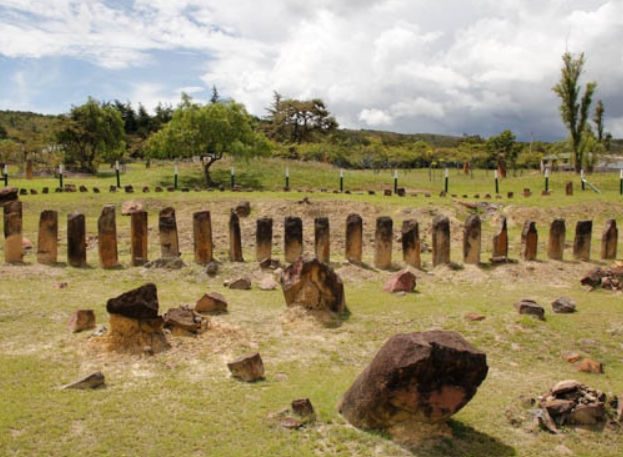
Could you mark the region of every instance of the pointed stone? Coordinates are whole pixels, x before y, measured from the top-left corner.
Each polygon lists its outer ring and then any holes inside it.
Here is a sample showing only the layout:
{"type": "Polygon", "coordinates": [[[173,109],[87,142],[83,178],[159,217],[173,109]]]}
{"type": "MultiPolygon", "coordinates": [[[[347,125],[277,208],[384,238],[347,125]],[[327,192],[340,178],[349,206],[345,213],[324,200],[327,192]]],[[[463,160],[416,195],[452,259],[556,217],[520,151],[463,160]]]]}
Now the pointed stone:
{"type": "Polygon", "coordinates": [[[536,224],[534,221],[526,220],[523,227],[521,235],[521,256],[523,260],[528,261],[533,261],[537,259],[538,237],[538,233],[536,228],[536,224]]]}
{"type": "Polygon", "coordinates": [[[95,328],[96,326],[96,319],[95,314],[93,309],[79,309],[74,312],[70,318],[68,326],[71,333],[75,333],[95,328]]]}
{"type": "Polygon", "coordinates": [[[105,383],[105,377],[102,373],[98,371],[91,374],[75,382],[65,385],[60,389],[94,389],[103,386],[105,383]]]}
{"type": "Polygon", "coordinates": [[[229,260],[233,262],[244,262],[242,251],[241,230],[240,226],[239,217],[234,210],[230,210],[229,229],[229,238],[230,242],[229,253],[229,260]]]}
{"type": "Polygon", "coordinates": [[[501,215],[498,219],[498,229],[493,238],[492,257],[497,258],[508,258],[508,243],[507,222],[506,217],[501,215]]]}
{"type": "Polygon", "coordinates": [[[601,250],[601,260],[611,260],[616,259],[618,238],[618,229],[616,224],[616,220],[611,219],[606,222],[604,231],[602,235],[601,250]]]}

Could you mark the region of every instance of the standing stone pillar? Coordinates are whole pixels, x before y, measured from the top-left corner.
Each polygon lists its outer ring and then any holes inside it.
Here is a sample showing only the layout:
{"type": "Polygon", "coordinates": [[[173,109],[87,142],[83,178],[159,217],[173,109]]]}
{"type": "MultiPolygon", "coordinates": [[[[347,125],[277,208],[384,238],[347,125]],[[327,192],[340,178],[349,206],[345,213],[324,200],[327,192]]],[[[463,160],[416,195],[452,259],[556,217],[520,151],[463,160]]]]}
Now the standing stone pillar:
{"type": "Polygon", "coordinates": [[[193,228],[194,246],[195,262],[202,264],[207,264],[213,260],[212,228],[211,227],[211,216],[209,211],[201,211],[193,213],[193,228]]]}
{"type": "Polygon", "coordinates": [[[415,220],[411,219],[404,221],[401,229],[402,241],[403,259],[406,264],[419,269],[421,268],[421,246],[419,234],[419,223],[415,220]]]}
{"type": "Polygon", "coordinates": [[[550,227],[548,243],[548,258],[552,260],[557,260],[562,261],[564,256],[564,251],[566,235],[566,228],[565,219],[560,218],[555,220],[551,223],[550,227]]]}
{"type": "Polygon", "coordinates": [[[521,235],[521,256],[523,260],[528,261],[532,261],[536,260],[537,256],[538,234],[536,227],[536,223],[534,221],[526,220],[523,227],[521,235]]]}
{"type": "Polygon", "coordinates": [[[433,266],[450,263],[450,249],[451,245],[450,232],[450,223],[447,217],[439,215],[434,218],[432,229],[432,242],[433,266]]]}
{"type": "Polygon", "coordinates": [[[480,263],[481,245],[481,235],[482,231],[481,226],[481,220],[477,214],[472,214],[467,219],[464,226],[463,249],[463,259],[465,264],[476,264],[480,263]]]}
{"type": "Polygon", "coordinates": [[[4,204],[4,231],[5,241],[4,248],[5,262],[10,263],[17,263],[22,262],[23,258],[22,235],[22,204],[19,200],[14,200],[4,204]]]}
{"type": "Polygon", "coordinates": [[[284,243],[285,261],[292,263],[299,259],[303,253],[303,227],[301,218],[297,217],[286,217],[284,224],[284,243]]]}
{"type": "Polygon", "coordinates": [[[33,164],[32,159],[27,159],[26,163],[26,167],[25,176],[27,180],[31,180],[33,177],[33,164]]]}
{"type": "Polygon", "coordinates": [[[604,231],[602,235],[601,252],[601,259],[605,260],[609,260],[616,259],[618,238],[618,229],[616,224],[616,220],[611,219],[606,222],[604,231]]]}
{"type": "Polygon", "coordinates": [[[101,214],[98,220],[98,246],[100,265],[103,268],[113,268],[118,266],[118,259],[117,238],[115,205],[106,205],[102,210],[101,214]]]}
{"type": "Polygon", "coordinates": [[[86,249],[86,222],[84,214],[77,212],[72,212],[68,214],[67,225],[67,256],[69,265],[75,267],[81,267],[86,266],[87,262],[86,249]]]}
{"type": "Polygon", "coordinates": [[[176,258],[181,256],[179,249],[179,242],[176,221],[175,209],[171,207],[166,207],[159,212],[159,234],[161,249],[161,258],[176,258]]]}
{"type": "Polygon", "coordinates": [[[592,232],[592,220],[586,220],[582,221],[577,221],[573,250],[573,255],[575,260],[584,261],[589,261],[590,259],[591,242],[592,232]]]}
{"type": "Polygon", "coordinates": [[[37,248],[37,261],[42,264],[52,264],[57,262],[58,250],[58,211],[46,210],[41,213],[40,217],[38,237],[37,248]]]}
{"type": "Polygon", "coordinates": [[[386,269],[390,268],[392,260],[393,227],[393,220],[389,217],[379,217],[376,222],[375,245],[374,266],[380,269],[386,269]]]}
{"type": "Polygon", "coordinates": [[[572,196],[573,194],[573,183],[572,181],[568,181],[565,185],[565,192],[567,196],[572,196]]]}
{"type": "Polygon", "coordinates": [[[357,214],[352,213],[348,215],[346,222],[345,249],[345,257],[347,261],[356,264],[360,264],[362,260],[363,230],[363,222],[361,217],[357,214]]]}
{"type": "Polygon", "coordinates": [[[131,266],[140,266],[148,262],[148,213],[145,211],[138,211],[131,214],[131,266]]]}
{"type": "Polygon", "coordinates": [[[259,262],[271,258],[272,254],[273,223],[272,218],[264,217],[257,220],[256,224],[256,261],[259,262]]]}
{"type": "Polygon", "coordinates": [[[508,258],[508,240],[507,225],[507,221],[505,216],[500,215],[498,221],[498,230],[493,237],[492,248],[492,258],[508,258]]]}
{"type": "Polygon", "coordinates": [[[321,262],[330,262],[330,225],[328,217],[320,217],[315,219],[314,223],[315,233],[315,254],[317,259],[321,262]]]}
{"type": "Polygon", "coordinates": [[[229,260],[233,262],[244,262],[242,252],[241,231],[239,217],[233,209],[230,211],[229,230],[230,245],[229,250],[229,260]]]}

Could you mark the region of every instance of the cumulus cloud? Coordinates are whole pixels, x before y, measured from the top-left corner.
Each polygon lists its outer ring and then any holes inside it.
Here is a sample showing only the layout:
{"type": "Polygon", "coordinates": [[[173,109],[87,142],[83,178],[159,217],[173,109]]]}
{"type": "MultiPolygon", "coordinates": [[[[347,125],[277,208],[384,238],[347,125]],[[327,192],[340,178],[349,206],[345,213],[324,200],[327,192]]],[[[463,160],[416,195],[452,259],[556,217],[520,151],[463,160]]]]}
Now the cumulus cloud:
{"type": "MultiPolygon", "coordinates": [[[[205,71],[197,75],[209,89],[215,83],[220,93],[245,103],[251,112],[263,116],[275,90],[286,96],[298,98],[322,97],[343,127],[375,127],[405,132],[478,133],[489,136],[509,127],[525,140],[534,131],[536,138],[553,139],[564,136],[564,129],[558,118],[558,101],[550,89],[558,80],[562,54],[566,50],[587,52],[585,80],[596,80],[599,85],[597,96],[605,102],[607,128],[614,133],[623,132],[623,97],[619,96],[623,67],[623,52],[619,45],[623,36],[623,2],[616,0],[556,1],[526,0],[438,0],[434,2],[415,2],[408,0],[319,0],[315,2],[296,0],[135,0],[130,3],[110,0],[0,0],[0,54],[10,58],[60,56],[83,60],[108,70],[148,67],[171,51],[190,50],[205,55],[205,71]]],[[[165,74],[158,83],[135,81],[134,95],[147,106],[160,97],[165,101],[179,97],[179,83],[167,82],[165,74]]]]}

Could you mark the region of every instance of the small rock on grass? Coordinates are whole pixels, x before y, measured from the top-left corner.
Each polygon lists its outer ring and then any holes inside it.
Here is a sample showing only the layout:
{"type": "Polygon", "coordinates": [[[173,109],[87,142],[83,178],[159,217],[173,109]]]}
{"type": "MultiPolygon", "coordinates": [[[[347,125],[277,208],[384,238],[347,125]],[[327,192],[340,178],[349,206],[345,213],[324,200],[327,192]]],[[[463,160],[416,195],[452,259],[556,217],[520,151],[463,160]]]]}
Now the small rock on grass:
{"type": "Polygon", "coordinates": [[[564,351],[560,354],[564,360],[569,363],[573,363],[577,362],[582,359],[582,357],[579,353],[572,351],[564,351]]]}
{"type": "Polygon", "coordinates": [[[255,353],[253,354],[241,357],[227,364],[232,376],[245,382],[254,382],[264,378],[264,367],[263,362],[259,353],[255,353]]]}
{"type": "Polygon", "coordinates": [[[531,315],[536,317],[544,321],[544,308],[537,304],[534,300],[530,299],[522,299],[514,304],[519,314],[531,315]]]}
{"type": "Polygon", "coordinates": [[[229,289],[236,290],[250,290],[251,288],[251,279],[247,277],[241,277],[229,281],[228,280],[226,285],[224,281],[224,283],[229,289]]]}
{"type": "Polygon", "coordinates": [[[469,312],[464,315],[464,319],[468,321],[481,321],[485,319],[485,316],[479,314],[474,312],[469,312]]]}
{"type": "Polygon", "coordinates": [[[567,297],[559,297],[551,303],[553,311],[556,313],[574,313],[576,310],[576,303],[571,299],[567,297]]]}
{"type": "Polygon", "coordinates": [[[75,382],[66,385],[60,388],[63,390],[68,389],[94,389],[103,386],[105,383],[105,376],[101,372],[97,371],[75,382]]]}
{"type": "Polygon", "coordinates": [[[580,372],[596,374],[603,374],[603,367],[601,363],[593,359],[586,358],[575,364],[575,368],[580,372]]]}

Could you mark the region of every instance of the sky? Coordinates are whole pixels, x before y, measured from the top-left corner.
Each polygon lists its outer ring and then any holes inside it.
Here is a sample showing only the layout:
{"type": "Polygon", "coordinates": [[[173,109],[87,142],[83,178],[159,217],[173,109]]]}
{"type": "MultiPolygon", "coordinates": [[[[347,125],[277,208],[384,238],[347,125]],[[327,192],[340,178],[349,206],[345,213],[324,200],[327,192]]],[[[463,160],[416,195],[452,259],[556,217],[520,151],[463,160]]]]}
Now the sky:
{"type": "Polygon", "coordinates": [[[263,117],[276,91],[286,98],[322,98],[343,128],[397,131],[402,133],[477,134],[487,138],[509,128],[522,140],[557,141],[567,136],[558,112],[559,100],[551,89],[560,78],[561,58],[566,51],[587,56],[581,83],[597,81],[596,98],[605,104],[605,130],[623,139],[623,0],[127,0],[0,0],[0,109],[23,110],[53,114],[65,113],[91,96],[99,100],[120,100],[153,109],[159,102],[177,105],[183,91],[199,101],[207,101],[214,85],[222,96],[244,103],[250,113],[263,117]]]}

